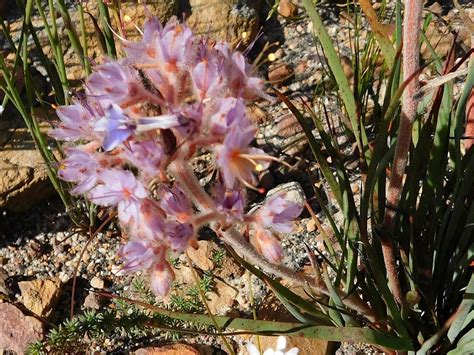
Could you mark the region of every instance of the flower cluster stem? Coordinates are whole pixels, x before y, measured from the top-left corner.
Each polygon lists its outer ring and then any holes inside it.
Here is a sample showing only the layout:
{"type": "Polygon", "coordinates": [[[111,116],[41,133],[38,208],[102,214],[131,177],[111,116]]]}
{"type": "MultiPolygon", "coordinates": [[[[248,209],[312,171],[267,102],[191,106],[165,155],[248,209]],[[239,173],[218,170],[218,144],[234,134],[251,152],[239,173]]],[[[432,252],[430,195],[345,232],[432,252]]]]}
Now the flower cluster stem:
{"type": "Polygon", "coordinates": [[[382,249],[387,275],[389,286],[397,302],[402,305],[403,299],[403,295],[397,271],[397,261],[395,249],[395,245],[393,241],[393,231],[399,202],[403,187],[403,179],[408,159],[408,155],[412,137],[412,128],[416,116],[419,99],[415,94],[419,89],[420,83],[417,75],[413,75],[419,70],[419,49],[420,27],[422,16],[422,12],[423,2],[419,0],[406,0],[405,5],[405,10],[403,22],[403,76],[404,80],[411,80],[404,92],[402,103],[402,108],[395,153],[387,195],[387,207],[385,211],[383,224],[385,235],[382,240],[382,249]]]}
{"type": "Polygon", "coordinates": [[[170,163],[168,168],[175,178],[185,193],[194,198],[193,202],[197,205],[197,206],[203,213],[217,210],[214,202],[211,197],[207,194],[192,171],[191,167],[185,162],[181,160],[177,160],[170,163]]]}
{"type": "MultiPolygon", "coordinates": [[[[266,272],[281,278],[287,279],[300,286],[309,286],[316,291],[325,295],[330,296],[330,292],[324,284],[314,278],[294,271],[282,265],[278,265],[271,262],[266,259],[256,251],[233,226],[228,229],[218,231],[224,242],[242,255],[248,261],[259,267],[266,272]]],[[[354,294],[347,295],[342,291],[338,289],[337,292],[346,306],[364,316],[371,322],[376,322],[376,318],[374,312],[369,308],[367,304],[354,294]]]]}

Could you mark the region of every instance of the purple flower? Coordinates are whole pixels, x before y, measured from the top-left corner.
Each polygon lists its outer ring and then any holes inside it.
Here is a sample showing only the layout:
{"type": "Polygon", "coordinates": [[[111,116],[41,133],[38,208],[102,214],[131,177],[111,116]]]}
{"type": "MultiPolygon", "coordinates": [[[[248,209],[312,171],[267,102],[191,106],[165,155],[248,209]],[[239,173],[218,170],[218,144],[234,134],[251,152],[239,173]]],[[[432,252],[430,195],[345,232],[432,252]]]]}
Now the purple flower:
{"type": "Polygon", "coordinates": [[[87,84],[91,94],[96,96],[101,99],[106,100],[110,100],[118,104],[122,105],[122,107],[127,106],[132,103],[136,103],[142,96],[145,89],[144,89],[136,70],[121,62],[109,61],[95,68],[96,72],[89,77],[87,84]]]}
{"type": "Polygon", "coordinates": [[[217,161],[222,173],[225,185],[229,188],[235,187],[236,180],[250,188],[254,188],[255,182],[254,171],[258,172],[268,168],[269,164],[268,162],[269,158],[262,149],[247,147],[254,137],[255,133],[255,129],[248,127],[243,128],[234,124],[224,139],[224,144],[217,148],[217,161]]]}
{"type": "Polygon", "coordinates": [[[225,215],[228,223],[230,223],[233,221],[242,221],[245,204],[245,195],[244,190],[237,186],[232,189],[226,189],[224,185],[220,183],[217,183],[214,188],[214,195],[217,203],[217,207],[219,211],[225,215]]]}
{"type": "Polygon", "coordinates": [[[188,246],[190,241],[194,236],[194,229],[192,224],[188,223],[181,223],[174,221],[168,221],[166,224],[165,233],[167,237],[170,246],[172,250],[179,252],[183,252],[188,246]]]}
{"type": "Polygon", "coordinates": [[[128,145],[123,151],[123,155],[126,160],[140,170],[140,176],[143,181],[150,181],[154,178],[160,170],[160,166],[163,156],[163,148],[154,140],[140,141],[130,140],[128,145]]]}
{"type": "Polygon", "coordinates": [[[94,128],[96,132],[105,132],[105,136],[102,145],[105,150],[108,151],[112,150],[131,136],[135,132],[135,127],[128,116],[124,114],[123,110],[117,105],[114,104],[109,106],[108,110],[106,112],[105,117],[101,118],[96,124],[94,128]]]}
{"type": "Polygon", "coordinates": [[[209,53],[206,58],[204,58],[199,62],[195,66],[192,70],[191,75],[197,97],[202,101],[207,97],[211,97],[222,85],[223,81],[223,77],[219,73],[217,64],[211,59],[213,59],[209,53]]]}
{"type": "Polygon", "coordinates": [[[266,202],[256,213],[257,218],[261,225],[271,228],[277,232],[284,233],[290,233],[294,228],[292,221],[300,215],[303,209],[302,205],[286,200],[285,199],[285,195],[280,194],[275,196],[270,197],[266,202]]]}
{"type": "Polygon", "coordinates": [[[156,61],[158,51],[156,38],[160,37],[160,34],[163,29],[161,24],[156,17],[151,17],[144,23],[143,37],[140,42],[123,41],[123,46],[127,55],[126,60],[134,64],[139,63],[150,63],[156,61]]]}
{"type": "Polygon", "coordinates": [[[209,121],[210,130],[212,134],[220,135],[224,135],[234,123],[245,130],[245,127],[250,127],[250,122],[247,120],[245,112],[245,106],[242,99],[231,97],[229,97],[221,100],[220,101],[217,112],[210,116],[209,121]]]}
{"type": "Polygon", "coordinates": [[[169,219],[173,219],[181,223],[184,223],[189,221],[193,212],[191,203],[182,190],[175,184],[172,189],[167,189],[164,193],[162,198],[160,202],[161,207],[167,215],[169,219]]]}
{"type": "Polygon", "coordinates": [[[87,192],[95,186],[97,182],[100,169],[100,165],[96,155],[88,152],[78,147],[79,148],[70,148],[65,151],[67,158],[63,160],[58,171],[58,176],[63,180],[77,184],[75,188],[71,192],[74,194],[79,194],[87,192]]]}
{"type": "Polygon", "coordinates": [[[186,26],[179,23],[176,21],[169,21],[163,29],[161,36],[158,39],[159,46],[158,57],[162,62],[164,64],[162,69],[166,72],[172,73],[176,73],[181,65],[185,64],[187,57],[187,53],[189,52],[193,37],[191,30],[186,26]]]}
{"type": "Polygon", "coordinates": [[[91,139],[93,136],[93,130],[91,125],[94,121],[94,118],[89,111],[79,104],[72,105],[59,107],[56,112],[61,122],[58,128],[53,129],[49,133],[50,136],[58,140],[72,141],[76,141],[80,139],[91,139]]]}
{"type": "Polygon", "coordinates": [[[119,257],[124,261],[124,265],[123,270],[126,273],[135,272],[151,268],[153,264],[157,263],[157,261],[161,261],[161,253],[156,254],[156,250],[162,250],[160,249],[153,248],[150,242],[145,240],[132,240],[127,243],[120,248],[118,252],[119,257]]]}
{"type": "Polygon", "coordinates": [[[131,221],[138,221],[141,200],[147,197],[148,193],[143,186],[135,177],[131,172],[122,170],[110,169],[102,172],[99,176],[101,183],[89,192],[89,199],[96,204],[106,206],[112,206],[117,205],[118,209],[118,216],[120,221],[125,224],[131,221]]]}

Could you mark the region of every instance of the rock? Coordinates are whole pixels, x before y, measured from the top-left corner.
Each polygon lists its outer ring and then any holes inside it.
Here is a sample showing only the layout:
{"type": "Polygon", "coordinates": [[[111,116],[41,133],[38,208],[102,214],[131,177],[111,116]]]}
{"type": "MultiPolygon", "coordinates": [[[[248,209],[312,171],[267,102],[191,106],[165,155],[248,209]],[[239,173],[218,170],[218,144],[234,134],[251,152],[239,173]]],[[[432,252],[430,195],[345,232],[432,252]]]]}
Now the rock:
{"type": "Polygon", "coordinates": [[[294,17],[297,15],[298,11],[298,7],[290,0],[280,0],[278,7],[278,12],[281,16],[286,17],[294,17]]]}
{"type": "Polygon", "coordinates": [[[12,212],[21,212],[29,209],[32,205],[41,201],[50,196],[54,191],[47,175],[47,170],[44,162],[41,156],[36,150],[30,138],[29,134],[25,128],[15,130],[7,143],[0,152],[0,208],[4,208],[12,212]]]}
{"type": "Polygon", "coordinates": [[[251,104],[246,107],[246,114],[249,118],[254,124],[260,124],[264,123],[268,120],[269,116],[265,111],[255,104],[251,104]]]}
{"type": "Polygon", "coordinates": [[[307,74],[308,70],[308,60],[301,60],[298,64],[295,69],[295,74],[299,75],[297,76],[302,76],[306,74],[307,74]]]}
{"type": "Polygon", "coordinates": [[[218,40],[226,40],[234,47],[241,42],[243,46],[248,45],[254,39],[258,32],[260,27],[259,12],[262,2],[261,0],[222,0],[218,1],[198,0],[189,0],[189,5],[191,10],[191,14],[187,21],[188,25],[194,30],[195,34],[209,35],[212,38],[218,40]]]}
{"type": "Polygon", "coordinates": [[[235,262],[233,258],[226,256],[225,256],[222,262],[222,266],[214,271],[216,275],[224,279],[227,278],[237,278],[241,277],[244,273],[245,269],[235,262]]]}
{"type": "Polygon", "coordinates": [[[188,253],[189,257],[196,266],[202,270],[205,271],[213,270],[215,266],[212,260],[212,252],[218,247],[212,242],[204,240],[197,241],[198,247],[197,249],[191,248],[188,249],[188,253]]]}
{"type": "MultiPolygon", "coordinates": [[[[144,1],[141,3],[146,3],[146,9],[154,16],[158,17],[161,23],[164,24],[173,16],[178,15],[179,0],[155,0],[151,1],[144,1]]],[[[127,2],[123,1],[121,5],[122,16],[129,16],[133,23],[135,23],[141,30],[147,16],[145,9],[145,5],[141,4],[137,4],[133,2],[127,2]]]]}
{"type": "Polygon", "coordinates": [[[104,280],[96,276],[95,276],[91,279],[90,283],[91,287],[93,287],[97,289],[103,289],[105,285],[104,280]]]}
{"type": "Polygon", "coordinates": [[[268,78],[272,83],[283,82],[289,79],[293,74],[293,70],[291,66],[286,64],[279,64],[281,65],[271,66],[268,73],[268,78]]]}
{"type": "Polygon", "coordinates": [[[220,315],[225,313],[231,308],[235,301],[238,291],[219,280],[215,280],[216,284],[214,291],[207,294],[208,298],[208,305],[212,314],[216,314],[220,315]]]}
{"type": "Polygon", "coordinates": [[[60,296],[62,289],[62,284],[59,279],[51,279],[41,280],[37,279],[37,280],[19,282],[18,285],[20,289],[23,303],[26,308],[37,315],[43,317],[47,317],[51,315],[53,308],[56,304],[60,296]]]}
{"type": "Polygon", "coordinates": [[[306,197],[303,190],[301,186],[298,182],[288,182],[290,183],[281,184],[271,190],[267,194],[267,199],[272,196],[278,194],[286,194],[285,199],[300,205],[304,205],[306,201],[306,197]]]}
{"type": "Polygon", "coordinates": [[[44,335],[42,323],[34,317],[26,316],[14,305],[6,303],[2,303],[0,306],[0,352],[7,351],[13,351],[19,354],[25,354],[28,344],[41,340],[44,335]]]}
{"type": "MultiPolygon", "coordinates": [[[[433,47],[435,51],[440,58],[444,58],[449,52],[453,44],[454,38],[453,34],[448,27],[439,22],[431,21],[428,25],[426,32],[426,36],[433,47]]],[[[432,59],[432,53],[431,51],[423,41],[421,48],[421,55],[423,59],[428,60],[432,59]]]]}
{"type": "Polygon", "coordinates": [[[94,309],[98,310],[99,309],[103,306],[104,302],[103,303],[103,298],[92,292],[90,292],[86,297],[83,304],[83,308],[88,309],[94,309]]]}
{"type": "Polygon", "coordinates": [[[186,344],[177,343],[160,347],[149,347],[136,350],[133,354],[136,355],[153,355],[157,354],[164,355],[198,355],[201,353],[191,346],[186,344]]]}
{"type": "MultiPolygon", "coordinates": [[[[221,260],[219,265],[215,265],[213,254],[219,251],[223,251],[213,241],[201,240],[197,242],[199,247],[197,249],[189,248],[188,253],[190,259],[198,268],[204,271],[213,270],[214,274],[221,278],[238,277],[244,273],[244,269],[237,264],[234,260],[226,255],[221,260]]],[[[185,275],[192,276],[189,271],[185,270],[183,276],[179,276],[187,283],[190,279],[185,275]]]]}
{"type": "Polygon", "coordinates": [[[316,223],[315,220],[311,218],[307,223],[306,226],[307,232],[313,232],[315,231],[317,226],[316,227],[316,223]]]}
{"type": "Polygon", "coordinates": [[[289,113],[284,113],[271,120],[269,120],[267,125],[263,128],[263,137],[261,140],[257,137],[257,144],[262,145],[267,144],[273,147],[275,150],[283,152],[291,156],[300,156],[307,146],[308,145],[306,137],[299,123],[293,114],[289,113]]]}

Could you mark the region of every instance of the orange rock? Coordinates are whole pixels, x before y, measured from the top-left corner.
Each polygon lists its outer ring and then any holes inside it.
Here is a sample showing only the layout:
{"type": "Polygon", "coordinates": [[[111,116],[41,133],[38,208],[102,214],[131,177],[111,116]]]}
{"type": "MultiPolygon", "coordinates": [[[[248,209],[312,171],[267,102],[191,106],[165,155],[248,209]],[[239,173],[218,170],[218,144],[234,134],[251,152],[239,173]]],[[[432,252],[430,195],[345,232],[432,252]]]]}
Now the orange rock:
{"type": "Polygon", "coordinates": [[[292,67],[286,64],[280,64],[282,65],[274,66],[270,67],[269,74],[268,72],[268,77],[271,82],[281,82],[286,80],[287,79],[292,75],[293,75],[293,71],[292,67]]]}
{"type": "Polygon", "coordinates": [[[286,17],[294,17],[296,16],[298,11],[298,7],[290,0],[280,0],[280,2],[278,8],[278,12],[281,16],[286,17]]]}
{"type": "Polygon", "coordinates": [[[153,355],[157,354],[162,355],[199,355],[199,351],[191,346],[186,344],[176,343],[177,344],[172,344],[160,347],[149,347],[136,350],[133,354],[136,355],[153,355]]]}

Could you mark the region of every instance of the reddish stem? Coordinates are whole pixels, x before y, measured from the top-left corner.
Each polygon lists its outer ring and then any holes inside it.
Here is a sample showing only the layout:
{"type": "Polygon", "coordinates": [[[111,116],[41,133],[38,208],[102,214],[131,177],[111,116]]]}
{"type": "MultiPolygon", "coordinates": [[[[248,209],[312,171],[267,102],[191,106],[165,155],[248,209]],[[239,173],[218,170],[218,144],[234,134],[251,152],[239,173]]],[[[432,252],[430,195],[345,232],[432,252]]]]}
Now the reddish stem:
{"type": "Polygon", "coordinates": [[[385,233],[387,233],[382,241],[382,250],[388,278],[389,286],[397,302],[402,305],[403,299],[403,294],[397,272],[397,260],[395,250],[395,246],[392,239],[396,212],[400,199],[403,187],[403,179],[407,163],[409,150],[412,137],[412,127],[416,116],[418,104],[418,99],[415,94],[419,89],[420,85],[418,75],[414,75],[419,69],[419,44],[423,2],[420,0],[406,0],[403,24],[403,46],[402,50],[403,60],[403,77],[404,81],[412,78],[406,87],[403,95],[402,104],[402,109],[398,133],[397,143],[395,153],[387,195],[387,206],[385,213],[383,224],[385,233]]]}

